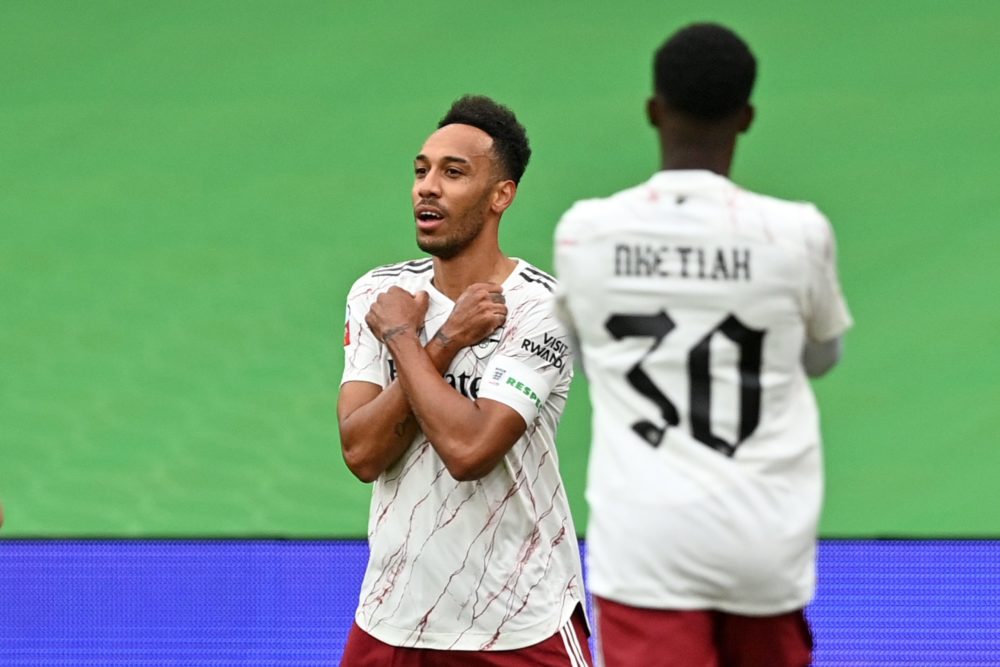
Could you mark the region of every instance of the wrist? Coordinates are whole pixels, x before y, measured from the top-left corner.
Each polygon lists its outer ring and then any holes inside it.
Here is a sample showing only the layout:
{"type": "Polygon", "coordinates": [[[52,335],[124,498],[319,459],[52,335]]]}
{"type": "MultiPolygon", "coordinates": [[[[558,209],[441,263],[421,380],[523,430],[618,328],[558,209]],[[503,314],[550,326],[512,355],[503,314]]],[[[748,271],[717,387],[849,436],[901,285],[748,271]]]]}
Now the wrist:
{"type": "Polygon", "coordinates": [[[455,341],[443,331],[439,330],[428,342],[425,349],[440,372],[444,372],[450,365],[461,348],[460,344],[455,341]]]}
{"type": "Polygon", "coordinates": [[[454,338],[454,337],[450,335],[442,328],[436,332],[429,342],[434,344],[445,350],[459,349],[461,347],[454,338]]]}
{"type": "Polygon", "coordinates": [[[382,334],[381,339],[383,344],[391,347],[394,341],[404,340],[408,339],[417,340],[416,332],[408,323],[388,328],[382,334]]]}

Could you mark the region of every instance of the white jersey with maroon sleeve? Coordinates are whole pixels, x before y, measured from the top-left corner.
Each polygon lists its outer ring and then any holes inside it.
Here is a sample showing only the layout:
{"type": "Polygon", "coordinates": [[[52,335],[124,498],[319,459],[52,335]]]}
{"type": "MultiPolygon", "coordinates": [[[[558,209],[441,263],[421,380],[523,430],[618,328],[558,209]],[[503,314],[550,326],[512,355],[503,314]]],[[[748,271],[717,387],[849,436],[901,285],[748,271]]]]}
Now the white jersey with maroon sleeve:
{"type": "MultiPolygon", "coordinates": [[[[531,645],[554,635],[583,600],[584,592],[576,534],[558,467],[554,437],[571,382],[572,362],[564,328],[554,313],[554,278],[521,260],[502,286],[509,314],[504,325],[481,343],[459,352],[444,378],[467,399],[487,398],[506,403],[524,417],[528,428],[493,471],[477,481],[455,481],[427,438],[420,432],[403,456],[374,482],[368,533],[371,552],[355,619],[360,627],[378,639],[396,646],[464,650],[506,650],[531,645]]],[[[431,258],[376,268],[355,282],[348,299],[343,382],[364,381],[387,387],[397,373],[390,354],[363,323],[376,295],[395,285],[413,293],[426,290],[430,298],[421,340],[431,338],[450,315],[455,304],[434,287],[431,258]]]]}
{"type": "Polygon", "coordinates": [[[594,594],[638,607],[682,609],[712,608],[752,615],[776,614],[804,606],[813,595],[815,539],[822,498],[822,466],[817,405],[800,361],[806,339],[820,342],[837,337],[852,324],[837,278],[833,235],[825,218],[810,204],[788,202],[742,190],[727,179],[706,171],[663,171],[644,184],[607,198],[578,202],[562,218],[555,234],[560,309],[580,347],[593,407],[593,438],[587,488],[590,517],[587,532],[589,583],[594,594]]]}

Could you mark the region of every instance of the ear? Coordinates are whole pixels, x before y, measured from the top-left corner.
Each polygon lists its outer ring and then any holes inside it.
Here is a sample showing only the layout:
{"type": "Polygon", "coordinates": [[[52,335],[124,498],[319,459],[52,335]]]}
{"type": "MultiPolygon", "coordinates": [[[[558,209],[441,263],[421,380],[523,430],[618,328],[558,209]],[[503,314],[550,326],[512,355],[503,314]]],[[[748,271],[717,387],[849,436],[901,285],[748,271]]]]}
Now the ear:
{"type": "Polygon", "coordinates": [[[517,184],[512,180],[504,180],[498,182],[494,187],[491,203],[491,209],[500,216],[512,203],[516,194],[517,184]]]}
{"type": "Polygon", "coordinates": [[[646,113],[648,122],[654,127],[658,127],[661,114],[662,105],[658,97],[654,95],[649,98],[646,103],[646,113]]]}
{"type": "Polygon", "coordinates": [[[746,133],[751,126],[755,118],[755,107],[751,104],[747,104],[743,111],[741,112],[741,116],[739,121],[738,130],[739,133],[746,133]]]}

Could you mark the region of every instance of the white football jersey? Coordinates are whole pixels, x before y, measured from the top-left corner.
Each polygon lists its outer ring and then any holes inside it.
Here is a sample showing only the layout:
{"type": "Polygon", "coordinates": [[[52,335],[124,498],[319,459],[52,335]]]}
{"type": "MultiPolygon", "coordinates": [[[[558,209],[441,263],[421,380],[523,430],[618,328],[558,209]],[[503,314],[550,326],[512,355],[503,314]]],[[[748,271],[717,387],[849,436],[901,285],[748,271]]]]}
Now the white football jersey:
{"type": "MultiPolygon", "coordinates": [[[[371,551],[355,619],[360,627],[381,641],[397,646],[465,650],[507,650],[531,645],[554,635],[584,597],[578,542],[559,470],[554,435],[566,401],[572,374],[572,360],[565,329],[555,315],[554,278],[519,259],[516,268],[502,285],[509,313],[504,325],[481,343],[459,352],[444,378],[470,401],[480,397],[504,402],[524,416],[528,429],[491,473],[476,481],[455,481],[423,433],[419,433],[401,459],[382,473],[373,486],[368,533],[371,551]]],[[[396,375],[390,353],[370,332],[363,320],[376,296],[391,286],[430,293],[422,340],[430,339],[450,315],[455,303],[434,288],[431,258],[376,268],[355,282],[348,299],[343,382],[364,381],[386,387],[396,375]]]]}
{"type": "Polygon", "coordinates": [[[776,614],[804,606],[814,594],[815,539],[822,498],[822,466],[817,406],[800,359],[806,339],[822,342],[837,337],[852,323],[837,278],[833,235],[827,221],[814,206],[753,194],[708,171],[662,171],[643,184],[606,198],[578,202],[562,218],[555,233],[559,307],[581,349],[593,408],[593,438],[587,488],[590,517],[587,532],[589,584],[593,593],[635,607],[684,609],[711,608],[752,615],[776,614]]]}

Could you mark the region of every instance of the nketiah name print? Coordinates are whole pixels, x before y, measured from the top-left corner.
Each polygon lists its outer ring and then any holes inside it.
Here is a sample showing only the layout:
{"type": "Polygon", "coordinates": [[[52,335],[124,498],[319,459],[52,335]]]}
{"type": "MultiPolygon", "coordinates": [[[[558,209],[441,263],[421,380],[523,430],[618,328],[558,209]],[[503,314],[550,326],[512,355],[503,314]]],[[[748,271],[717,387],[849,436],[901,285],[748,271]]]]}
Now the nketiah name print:
{"type": "Polygon", "coordinates": [[[678,246],[631,244],[622,243],[614,245],[614,276],[675,278],[723,281],[751,281],[751,253],[749,248],[724,247],[708,248],[692,246],[678,246]]]}

